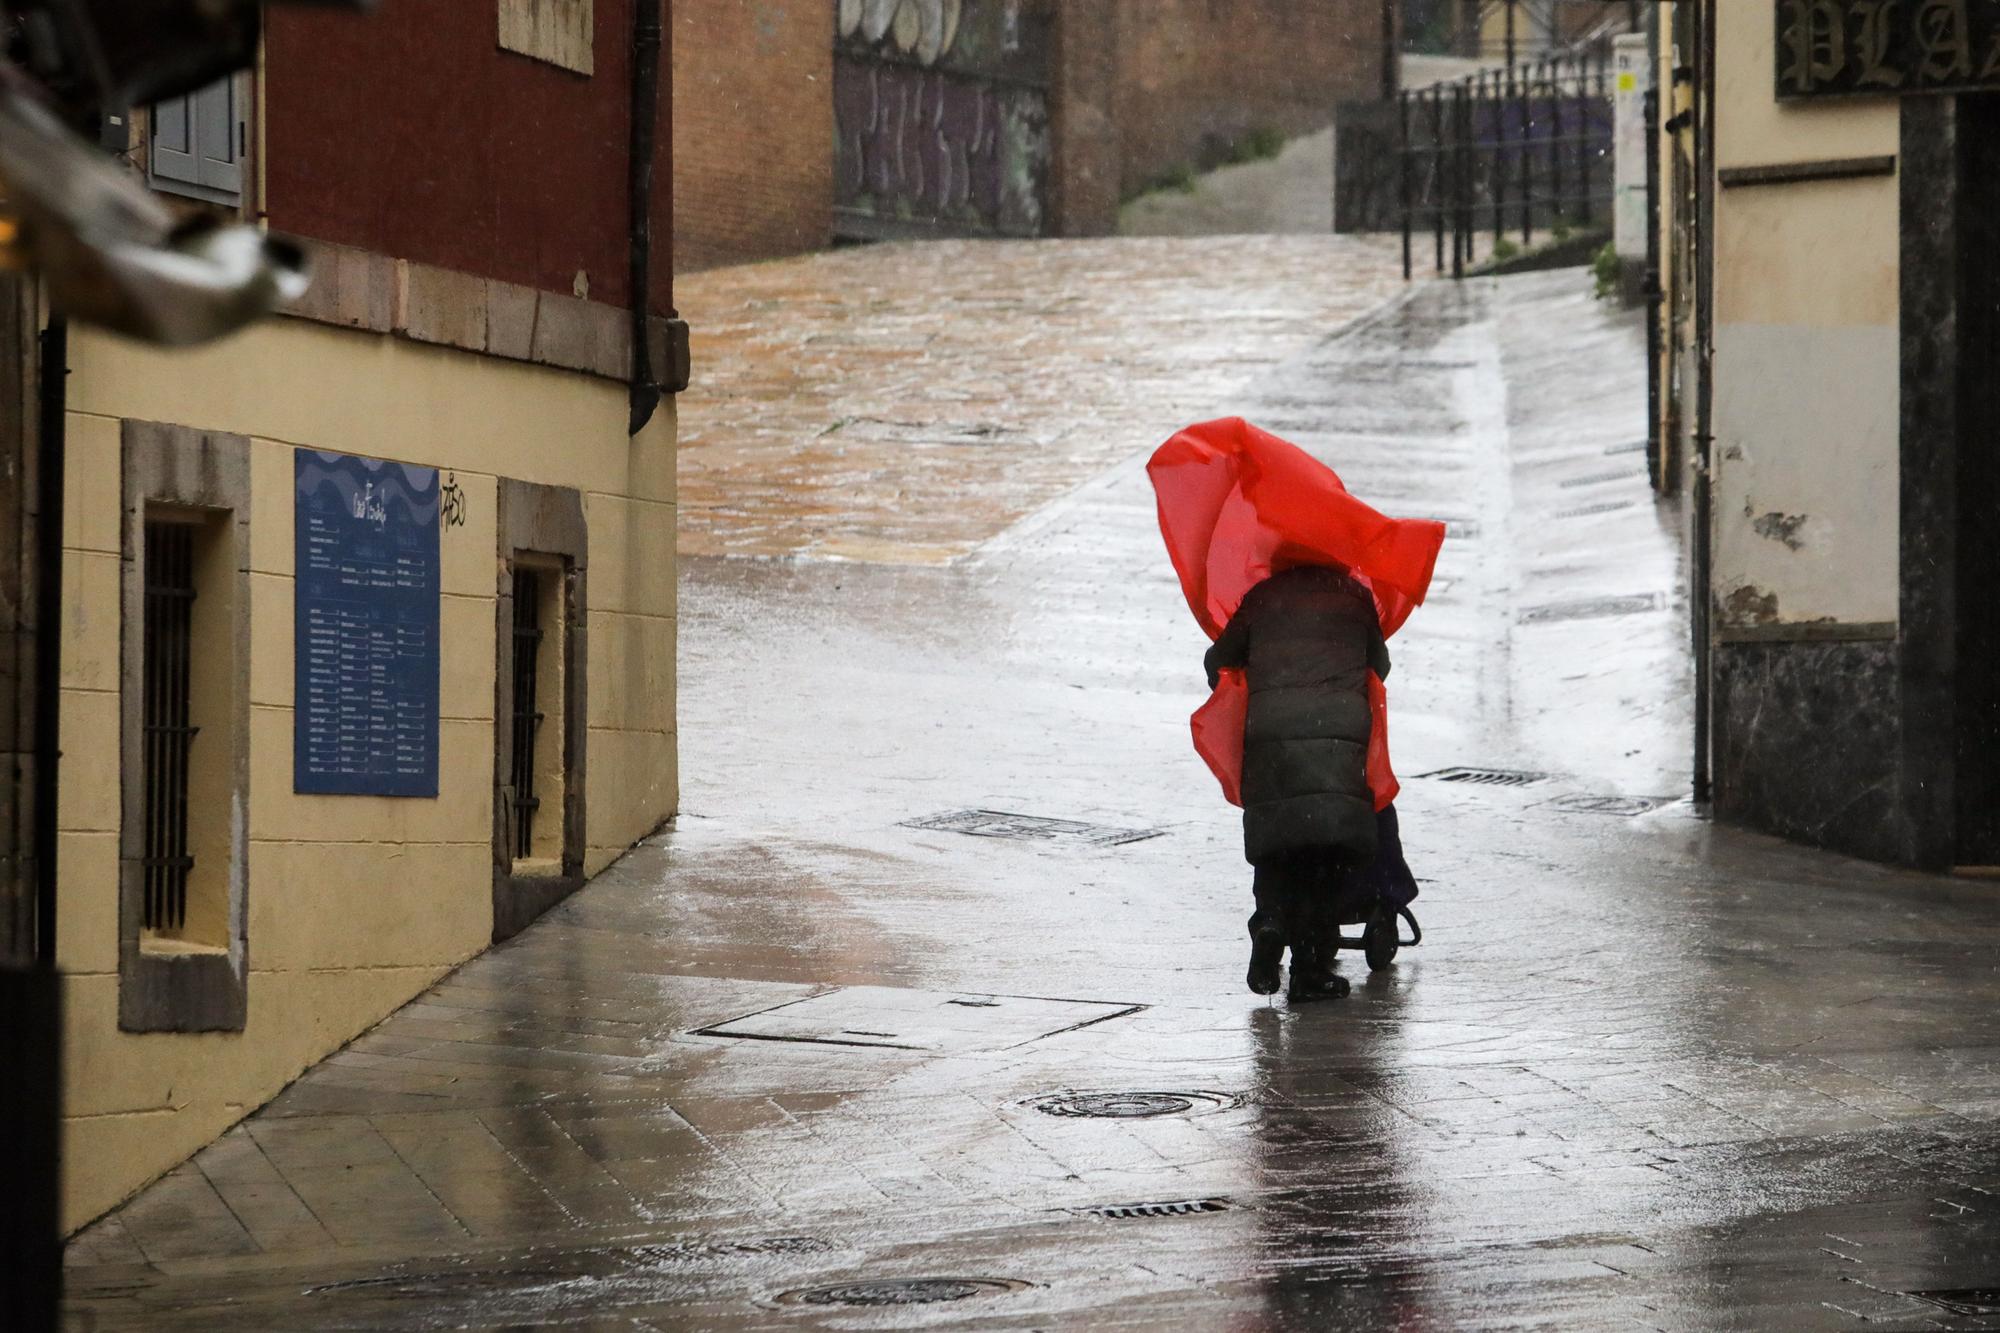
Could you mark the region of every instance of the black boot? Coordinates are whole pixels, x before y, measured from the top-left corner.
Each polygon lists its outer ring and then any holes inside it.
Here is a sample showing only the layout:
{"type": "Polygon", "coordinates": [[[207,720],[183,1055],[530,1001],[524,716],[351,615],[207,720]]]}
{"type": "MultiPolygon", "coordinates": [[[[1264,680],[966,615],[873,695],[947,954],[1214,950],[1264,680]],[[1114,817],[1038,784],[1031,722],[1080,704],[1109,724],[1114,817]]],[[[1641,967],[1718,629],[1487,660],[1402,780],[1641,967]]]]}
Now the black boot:
{"type": "Polygon", "coordinates": [[[1331,959],[1315,944],[1302,949],[1295,944],[1292,953],[1292,963],[1287,998],[1290,1003],[1297,1004],[1346,997],[1350,992],[1351,986],[1348,980],[1333,970],[1331,959]]]}
{"type": "Polygon", "coordinates": [[[1280,966],[1287,941],[1284,929],[1275,915],[1259,910],[1249,919],[1249,929],[1252,947],[1246,982],[1252,992],[1261,995],[1273,995],[1280,987],[1280,966]]]}

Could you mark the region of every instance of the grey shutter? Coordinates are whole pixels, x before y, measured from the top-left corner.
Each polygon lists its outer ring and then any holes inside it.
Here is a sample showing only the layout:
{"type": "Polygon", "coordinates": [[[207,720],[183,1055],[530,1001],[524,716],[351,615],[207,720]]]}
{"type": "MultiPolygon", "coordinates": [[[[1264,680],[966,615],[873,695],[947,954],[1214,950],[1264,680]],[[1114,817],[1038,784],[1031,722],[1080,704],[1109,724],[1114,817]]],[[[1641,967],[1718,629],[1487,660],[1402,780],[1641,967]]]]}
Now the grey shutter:
{"type": "Polygon", "coordinates": [[[157,103],[153,109],[151,142],[152,172],[159,179],[187,183],[199,183],[199,175],[194,156],[194,133],[192,97],[184,96],[157,103]]]}
{"type": "Polygon", "coordinates": [[[192,95],[194,136],[200,185],[234,196],[240,196],[242,185],[237,84],[235,79],[226,77],[192,95]]]}
{"type": "Polygon", "coordinates": [[[236,80],[227,77],[188,95],[156,103],[153,110],[151,145],[151,176],[161,188],[217,201],[234,202],[242,193],[242,125],[236,80]]]}

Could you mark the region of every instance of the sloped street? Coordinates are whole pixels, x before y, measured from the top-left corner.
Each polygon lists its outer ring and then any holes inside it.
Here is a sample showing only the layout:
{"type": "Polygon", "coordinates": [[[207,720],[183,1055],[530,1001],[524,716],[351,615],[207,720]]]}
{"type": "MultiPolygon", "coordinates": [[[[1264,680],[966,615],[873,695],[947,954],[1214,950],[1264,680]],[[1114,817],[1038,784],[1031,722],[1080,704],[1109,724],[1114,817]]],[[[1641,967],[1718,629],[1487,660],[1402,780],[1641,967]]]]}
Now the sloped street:
{"type": "Polygon", "coordinates": [[[70,1325],[77,1330],[991,1328],[1976,1328],[1976,1290],[2000,1287],[2000,945],[1990,886],[1884,869],[1709,825],[1685,801],[1690,726],[1677,513],[1656,505],[1644,475],[1644,333],[1573,271],[1403,289],[1379,243],[1297,238],[874,247],[703,275],[683,284],[699,386],[682,401],[681,818],[522,935],[469,964],[72,1243],[70,1325]],[[1387,512],[1449,521],[1434,594],[1393,644],[1392,735],[1425,941],[1340,1001],[1294,1008],[1243,990],[1248,880],[1237,819],[1187,744],[1204,647],[1160,546],[1143,459],[1177,425],[1243,414],[1336,465],[1352,490],[1387,512]]]}

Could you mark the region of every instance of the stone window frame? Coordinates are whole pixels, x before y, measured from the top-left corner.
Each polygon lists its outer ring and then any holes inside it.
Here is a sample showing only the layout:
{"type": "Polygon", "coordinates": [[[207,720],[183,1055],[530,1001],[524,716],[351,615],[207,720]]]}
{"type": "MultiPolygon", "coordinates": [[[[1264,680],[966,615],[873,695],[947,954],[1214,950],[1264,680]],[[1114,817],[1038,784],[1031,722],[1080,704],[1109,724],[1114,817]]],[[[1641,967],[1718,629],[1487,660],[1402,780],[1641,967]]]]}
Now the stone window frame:
{"type": "Polygon", "coordinates": [[[250,762],[250,443],[247,437],[169,424],[128,420],[122,422],[120,749],[121,810],[119,840],[119,1028],[129,1032],[242,1032],[247,1022],[250,762]],[[232,765],[227,953],[172,954],[149,952],[142,947],[144,904],[143,711],[143,557],[148,506],[224,512],[233,526],[234,626],[225,666],[219,648],[203,652],[201,669],[230,671],[235,743],[232,765]]]}
{"type": "Polygon", "coordinates": [[[503,477],[498,480],[495,639],[493,890],[493,941],[497,943],[519,932],[549,908],[577,890],[584,882],[588,715],[587,596],[588,532],[581,492],[573,488],[542,485],[503,477]],[[560,871],[557,875],[515,875],[511,841],[512,712],[513,596],[515,562],[522,554],[564,561],[563,717],[565,779],[563,789],[560,871]]]}
{"type": "Polygon", "coordinates": [[[595,0],[497,0],[497,43],[499,48],[586,77],[594,75],[595,0]]]}

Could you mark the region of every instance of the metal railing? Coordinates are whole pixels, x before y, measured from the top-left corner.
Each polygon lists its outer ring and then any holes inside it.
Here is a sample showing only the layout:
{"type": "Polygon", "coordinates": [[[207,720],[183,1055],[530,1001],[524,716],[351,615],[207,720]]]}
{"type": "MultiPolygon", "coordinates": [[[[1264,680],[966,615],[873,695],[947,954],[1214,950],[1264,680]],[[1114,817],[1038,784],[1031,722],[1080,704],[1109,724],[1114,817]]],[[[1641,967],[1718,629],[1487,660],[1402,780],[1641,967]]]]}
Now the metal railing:
{"type": "Polygon", "coordinates": [[[1399,93],[1399,186],[1404,276],[1413,276],[1417,235],[1430,233],[1435,271],[1461,277],[1474,262],[1480,236],[1490,231],[1495,251],[1533,246],[1537,233],[1564,233],[1607,225],[1611,216],[1613,124],[1608,57],[1601,51],[1478,73],[1459,80],[1399,93]]]}
{"type": "Polygon", "coordinates": [[[194,525],[184,521],[149,519],[144,526],[142,663],[143,923],[147,930],[176,931],[185,927],[188,883],[193,866],[188,834],[189,753],[197,730],[191,723],[190,694],[192,611],[196,595],[193,568],[194,525]]]}

